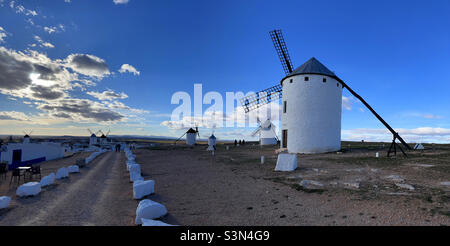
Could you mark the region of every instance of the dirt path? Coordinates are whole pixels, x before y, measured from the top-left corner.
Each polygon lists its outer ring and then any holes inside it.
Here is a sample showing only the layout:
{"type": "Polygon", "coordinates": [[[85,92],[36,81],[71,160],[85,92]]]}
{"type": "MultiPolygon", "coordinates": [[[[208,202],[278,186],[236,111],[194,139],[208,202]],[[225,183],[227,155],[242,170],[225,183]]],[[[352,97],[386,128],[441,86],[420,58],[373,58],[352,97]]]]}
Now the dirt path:
{"type": "Polygon", "coordinates": [[[126,174],[124,163],[125,163],[125,158],[123,154],[112,152],[108,152],[95,159],[87,168],[81,169],[81,173],[77,174],[71,174],[67,180],[59,181],[58,179],[55,186],[43,189],[40,195],[30,198],[14,198],[17,203],[2,215],[0,213],[0,225],[44,225],[48,226],[57,225],[132,225],[134,213],[137,203],[132,198],[132,189],[126,174]]]}

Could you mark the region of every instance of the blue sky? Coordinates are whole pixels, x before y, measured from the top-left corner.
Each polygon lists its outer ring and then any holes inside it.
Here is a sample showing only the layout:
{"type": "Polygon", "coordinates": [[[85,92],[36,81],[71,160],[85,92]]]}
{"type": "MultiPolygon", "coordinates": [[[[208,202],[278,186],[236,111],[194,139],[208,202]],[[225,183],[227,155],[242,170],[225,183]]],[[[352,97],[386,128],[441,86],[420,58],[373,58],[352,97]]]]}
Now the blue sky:
{"type": "MultiPolygon", "coordinates": [[[[10,67],[13,59],[31,65],[30,73],[38,73],[35,64],[61,68],[51,73],[53,83],[41,85],[35,81],[30,81],[9,80],[12,72],[0,76],[0,104],[0,134],[21,134],[22,130],[34,129],[35,134],[59,135],[64,134],[87,135],[86,128],[99,129],[111,129],[112,134],[128,134],[170,136],[182,135],[183,129],[172,129],[162,122],[170,121],[170,113],[178,106],[170,104],[172,95],[179,90],[193,94],[194,83],[202,83],[204,92],[217,91],[225,96],[225,92],[256,91],[279,83],[284,74],[268,33],[272,29],[282,29],[293,62],[296,67],[314,56],[365,98],[389,123],[410,141],[450,142],[450,101],[447,96],[450,89],[450,2],[446,0],[420,1],[156,1],[133,0],[125,1],[101,0],[97,1],[79,0],[36,0],[20,1],[0,0],[0,54],[5,57],[0,58],[0,73],[10,67]],[[13,88],[10,81],[22,85],[13,88]],[[119,71],[124,64],[126,69],[119,71]]],[[[390,140],[391,136],[385,132],[384,127],[354,98],[344,90],[346,104],[343,108],[342,139],[390,140]]],[[[252,127],[215,129],[219,138],[249,138],[252,127]]],[[[213,130],[204,128],[205,135],[213,130]]]]}

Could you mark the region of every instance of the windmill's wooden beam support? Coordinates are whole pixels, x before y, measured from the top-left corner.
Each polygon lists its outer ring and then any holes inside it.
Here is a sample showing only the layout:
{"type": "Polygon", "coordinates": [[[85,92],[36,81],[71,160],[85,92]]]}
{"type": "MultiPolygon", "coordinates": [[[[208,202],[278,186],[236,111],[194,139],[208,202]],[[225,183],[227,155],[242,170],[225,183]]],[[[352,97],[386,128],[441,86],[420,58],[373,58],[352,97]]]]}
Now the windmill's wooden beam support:
{"type": "Polygon", "coordinates": [[[343,81],[339,79],[338,81],[343,85],[343,87],[347,89],[350,93],[361,101],[375,116],[393,135],[394,137],[394,142],[396,138],[397,139],[409,150],[413,150],[412,149],[400,136],[381,116],[359,95],[354,91],[343,81]]]}
{"type": "Polygon", "coordinates": [[[175,145],[182,137],[186,135],[186,131],[181,137],[174,142],[175,145]]]}

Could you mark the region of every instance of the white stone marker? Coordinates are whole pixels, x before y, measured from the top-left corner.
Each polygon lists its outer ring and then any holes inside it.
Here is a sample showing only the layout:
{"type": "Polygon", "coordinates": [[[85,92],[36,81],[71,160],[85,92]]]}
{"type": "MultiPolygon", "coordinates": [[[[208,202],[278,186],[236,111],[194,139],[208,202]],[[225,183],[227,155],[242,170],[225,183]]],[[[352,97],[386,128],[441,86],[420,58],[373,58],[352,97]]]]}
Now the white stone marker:
{"type": "Polygon", "coordinates": [[[56,177],[54,173],[50,173],[52,174],[46,176],[41,179],[40,183],[41,187],[45,187],[50,185],[54,183],[55,179],[55,177],[56,177]]]}
{"type": "Polygon", "coordinates": [[[3,196],[1,197],[0,198],[0,209],[4,209],[8,207],[10,203],[11,199],[11,198],[7,196],[3,196]]]}
{"type": "Polygon", "coordinates": [[[136,217],[135,224],[142,224],[141,218],[142,219],[156,219],[161,217],[167,214],[167,210],[164,205],[161,204],[150,200],[148,199],[143,199],[139,204],[136,211],[136,217]]]}
{"type": "Polygon", "coordinates": [[[72,165],[74,166],[69,166],[68,168],[68,172],[71,173],[79,173],[79,167],[76,165],[72,165]]]}
{"type": "Polygon", "coordinates": [[[63,167],[63,168],[58,169],[56,173],[56,179],[59,179],[68,178],[69,173],[67,168],[63,167]]]}
{"type": "Polygon", "coordinates": [[[140,165],[138,164],[131,164],[133,165],[129,165],[129,170],[130,174],[132,172],[136,172],[140,174],[141,172],[140,165]]]}
{"type": "Polygon", "coordinates": [[[173,226],[175,225],[171,225],[157,220],[145,219],[141,219],[142,223],[142,226],[173,226]]]}
{"type": "Polygon", "coordinates": [[[135,172],[130,172],[130,182],[134,182],[140,180],[144,181],[142,180],[144,180],[142,176],[141,177],[141,173],[135,172]]]}
{"type": "Polygon", "coordinates": [[[277,163],[275,169],[275,171],[294,171],[298,166],[297,159],[297,155],[295,154],[289,154],[283,153],[278,155],[277,163]]]}
{"type": "Polygon", "coordinates": [[[36,182],[29,182],[18,187],[16,194],[21,197],[32,196],[34,196],[40,193],[41,189],[41,187],[40,183],[36,182]]]}
{"type": "Polygon", "coordinates": [[[137,181],[133,183],[133,193],[134,199],[140,199],[146,196],[154,193],[154,186],[155,182],[153,180],[149,180],[147,181],[137,181]]]}

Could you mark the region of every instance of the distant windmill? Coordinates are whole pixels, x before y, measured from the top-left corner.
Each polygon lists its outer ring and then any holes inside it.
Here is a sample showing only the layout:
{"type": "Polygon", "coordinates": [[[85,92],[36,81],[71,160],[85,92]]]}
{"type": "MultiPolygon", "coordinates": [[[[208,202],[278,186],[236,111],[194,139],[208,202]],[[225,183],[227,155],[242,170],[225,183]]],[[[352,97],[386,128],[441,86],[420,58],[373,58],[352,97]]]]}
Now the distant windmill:
{"type": "MultiPolygon", "coordinates": [[[[301,66],[294,70],[281,30],[272,30],[270,35],[286,76],[282,79],[280,84],[240,99],[242,105],[246,113],[283,97],[282,127],[282,148],[287,148],[290,153],[320,153],[341,150],[341,122],[342,100],[342,89],[346,88],[350,93],[361,101],[393,135],[393,140],[387,156],[392,152],[396,153],[397,138],[407,150],[412,149],[388,123],[378,115],[372,107],[343,81],[321,63],[313,57],[301,66]]],[[[402,148],[398,145],[401,151],[406,155],[402,148]]]]}
{"type": "Polygon", "coordinates": [[[108,131],[105,135],[105,132],[104,134],[102,130],[97,131],[102,134],[100,138],[100,142],[102,143],[106,143],[108,139],[108,136],[110,132],[110,130],[108,130],[108,131]]]}
{"type": "Polygon", "coordinates": [[[193,128],[191,128],[187,131],[180,137],[175,141],[175,144],[182,138],[186,135],[186,144],[191,146],[196,144],[196,141],[197,137],[200,138],[200,136],[199,132],[198,127],[195,127],[195,131],[193,128]]]}
{"type": "Polygon", "coordinates": [[[26,135],[24,135],[23,143],[30,143],[30,137],[33,131],[34,130],[32,130],[28,132],[24,131],[22,132],[26,135]]]}
{"type": "Polygon", "coordinates": [[[262,123],[261,123],[258,118],[258,123],[259,121],[260,125],[251,135],[253,137],[259,134],[259,137],[260,145],[274,145],[278,143],[278,138],[275,131],[275,126],[269,119],[262,123]]]}
{"type": "Polygon", "coordinates": [[[89,145],[92,145],[97,144],[97,138],[96,133],[93,132],[89,129],[87,129],[90,134],[91,134],[90,137],[89,145]]]}
{"type": "Polygon", "coordinates": [[[214,134],[214,130],[211,135],[208,139],[208,149],[206,149],[211,151],[216,150],[216,143],[217,139],[214,134]]]}

